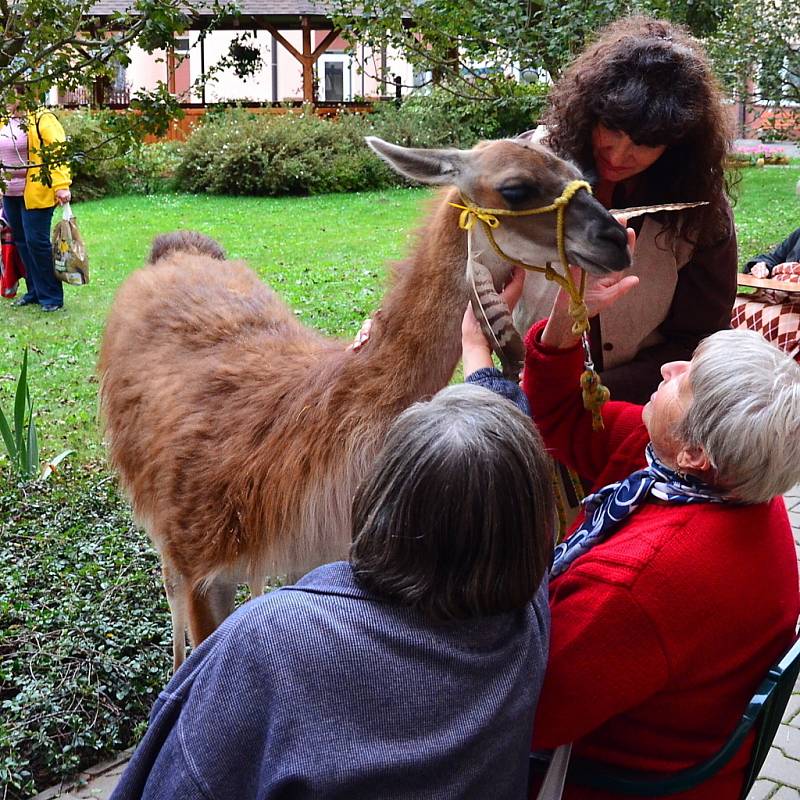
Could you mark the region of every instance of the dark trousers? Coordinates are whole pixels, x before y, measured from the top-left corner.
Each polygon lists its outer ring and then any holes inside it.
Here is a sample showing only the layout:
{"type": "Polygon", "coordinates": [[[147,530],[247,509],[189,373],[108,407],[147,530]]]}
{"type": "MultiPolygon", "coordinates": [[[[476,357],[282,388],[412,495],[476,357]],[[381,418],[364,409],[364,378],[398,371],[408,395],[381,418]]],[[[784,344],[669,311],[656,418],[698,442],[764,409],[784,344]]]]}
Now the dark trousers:
{"type": "Polygon", "coordinates": [[[3,196],[3,205],[6,218],[13,232],[15,244],[26,269],[27,292],[23,298],[39,303],[42,307],[63,306],[63,284],[54,275],[53,262],[50,235],[54,207],[29,210],[25,208],[23,196],[3,196]]]}

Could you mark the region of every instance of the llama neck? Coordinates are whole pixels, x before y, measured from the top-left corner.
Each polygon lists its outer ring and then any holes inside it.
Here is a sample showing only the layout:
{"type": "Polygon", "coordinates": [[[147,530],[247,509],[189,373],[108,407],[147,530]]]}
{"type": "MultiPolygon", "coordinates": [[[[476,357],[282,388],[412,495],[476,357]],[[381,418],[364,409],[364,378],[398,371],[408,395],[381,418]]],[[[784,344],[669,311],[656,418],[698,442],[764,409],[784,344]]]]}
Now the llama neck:
{"type": "Polygon", "coordinates": [[[385,296],[368,345],[364,353],[371,369],[381,372],[387,382],[391,383],[398,401],[405,404],[443,388],[452,376],[461,354],[460,324],[469,297],[465,275],[467,255],[466,235],[458,226],[458,211],[447,205],[447,201],[455,197],[455,191],[444,195],[433,209],[430,221],[420,233],[417,246],[408,261],[395,270],[394,283],[385,296]]]}

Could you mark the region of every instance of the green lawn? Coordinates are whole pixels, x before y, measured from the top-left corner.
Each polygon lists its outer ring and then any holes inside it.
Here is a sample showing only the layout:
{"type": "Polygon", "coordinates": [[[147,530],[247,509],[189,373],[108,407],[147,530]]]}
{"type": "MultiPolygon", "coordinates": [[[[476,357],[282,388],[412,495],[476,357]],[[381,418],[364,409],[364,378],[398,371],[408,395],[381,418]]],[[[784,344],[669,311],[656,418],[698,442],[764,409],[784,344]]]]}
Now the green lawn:
{"type": "Polygon", "coordinates": [[[800,177],[800,164],[796,160],[790,167],[766,167],[762,169],[752,168],[742,170],[742,182],[739,189],[740,197],[734,210],[741,265],[751,257],[772,248],[800,225],[800,198],[796,193],[796,186],[800,177]]]}

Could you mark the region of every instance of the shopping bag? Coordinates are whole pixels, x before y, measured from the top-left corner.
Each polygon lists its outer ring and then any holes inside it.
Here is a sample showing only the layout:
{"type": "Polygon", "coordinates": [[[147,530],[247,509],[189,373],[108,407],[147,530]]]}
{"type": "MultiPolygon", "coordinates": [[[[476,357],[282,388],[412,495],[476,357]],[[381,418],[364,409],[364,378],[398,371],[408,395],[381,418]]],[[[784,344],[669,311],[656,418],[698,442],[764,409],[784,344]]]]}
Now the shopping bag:
{"type": "Polygon", "coordinates": [[[78,229],[76,219],[72,213],[70,204],[66,203],[63,207],[63,217],[55,226],[52,237],[54,268],[56,277],[62,282],[73,285],[86,285],[89,281],[88,258],[83,240],[78,229]]]}
{"type": "Polygon", "coordinates": [[[0,257],[0,296],[7,299],[14,298],[17,294],[19,280],[25,277],[25,269],[14,242],[13,232],[4,219],[0,218],[0,246],[2,250],[0,257]]]}

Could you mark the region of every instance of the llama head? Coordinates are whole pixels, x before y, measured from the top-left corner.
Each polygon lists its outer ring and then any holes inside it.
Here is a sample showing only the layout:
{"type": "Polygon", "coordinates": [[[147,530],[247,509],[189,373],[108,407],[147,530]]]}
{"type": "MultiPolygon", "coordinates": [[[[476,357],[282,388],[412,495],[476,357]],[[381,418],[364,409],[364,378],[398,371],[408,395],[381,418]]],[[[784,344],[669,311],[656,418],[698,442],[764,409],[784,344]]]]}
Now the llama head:
{"type": "Polygon", "coordinates": [[[225,260],[226,256],[222,247],[213,239],[201,233],[190,230],[178,230],[158,235],[153,241],[148,258],[148,263],[152,264],[174,253],[184,253],[205,256],[218,260],[225,260]]]}
{"type": "MultiPolygon", "coordinates": [[[[367,144],[396,171],[405,176],[426,184],[455,186],[472,205],[482,208],[521,211],[549,205],[560,196],[570,182],[583,177],[573,164],[558,157],[545,147],[522,139],[510,139],[481,143],[471,150],[406,148],[388,143],[376,137],[366,137],[367,144]]],[[[567,207],[565,218],[565,248],[569,262],[597,275],[624,269],[631,264],[625,230],[592,195],[582,190],[576,192],[567,207]]],[[[503,216],[493,234],[498,246],[512,258],[540,267],[549,261],[559,263],[555,212],[541,214],[515,217],[503,216]]],[[[478,241],[476,246],[489,253],[489,243],[478,241]]]]}

